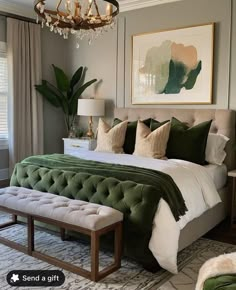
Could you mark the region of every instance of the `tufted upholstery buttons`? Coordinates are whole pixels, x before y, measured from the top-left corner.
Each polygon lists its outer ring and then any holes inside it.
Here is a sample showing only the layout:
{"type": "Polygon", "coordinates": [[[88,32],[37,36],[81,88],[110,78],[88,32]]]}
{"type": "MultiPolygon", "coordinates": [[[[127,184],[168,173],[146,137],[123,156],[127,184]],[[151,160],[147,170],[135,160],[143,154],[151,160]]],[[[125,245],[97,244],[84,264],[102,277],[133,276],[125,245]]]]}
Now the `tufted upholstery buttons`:
{"type": "Polygon", "coordinates": [[[41,216],[48,218],[75,225],[92,230],[98,230],[117,222],[123,220],[123,214],[117,210],[106,206],[86,202],[77,200],[72,200],[65,197],[61,197],[50,193],[45,193],[20,187],[8,187],[0,190],[0,205],[30,214],[41,216]]]}

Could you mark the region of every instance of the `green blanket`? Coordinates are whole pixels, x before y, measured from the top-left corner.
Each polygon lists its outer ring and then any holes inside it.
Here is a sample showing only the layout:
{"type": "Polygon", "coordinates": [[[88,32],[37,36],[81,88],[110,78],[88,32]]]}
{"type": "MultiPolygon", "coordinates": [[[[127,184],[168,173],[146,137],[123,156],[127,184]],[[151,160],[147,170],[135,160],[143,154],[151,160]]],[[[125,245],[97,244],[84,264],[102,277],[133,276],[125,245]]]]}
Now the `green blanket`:
{"type": "Polygon", "coordinates": [[[20,163],[16,165],[11,180],[11,186],[20,186],[53,193],[73,198],[101,204],[115,208],[124,213],[124,253],[128,256],[148,267],[157,262],[148,247],[152,231],[152,226],[153,220],[160,198],[165,199],[169,205],[176,220],[185,213],[187,209],[182,196],[178,188],[170,176],[158,171],[130,166],[126,166],[86,160],[68,155],[53,154],[51,155],[33,156],[27,158],[20,163]]]}
{"type": "Polygon", "coordinates": [[[216,277],[210,278],[205,281],[203,290],[236,290],[236,272],[235,275],[223,275],[216,277]]]}

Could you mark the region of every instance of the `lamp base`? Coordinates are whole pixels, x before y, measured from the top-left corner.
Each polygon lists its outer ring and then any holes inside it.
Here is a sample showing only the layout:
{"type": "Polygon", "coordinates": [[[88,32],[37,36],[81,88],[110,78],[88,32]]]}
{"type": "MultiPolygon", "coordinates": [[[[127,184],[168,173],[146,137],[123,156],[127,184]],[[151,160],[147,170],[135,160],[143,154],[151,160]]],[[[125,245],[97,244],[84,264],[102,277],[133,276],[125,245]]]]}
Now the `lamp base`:
{"type": "Polygon", "coordinates": [[[91,139],[94,139],[93,125],[92,116],[89,117],[89,121],[88,132],[86,134],[87,137],[91,139]]]}

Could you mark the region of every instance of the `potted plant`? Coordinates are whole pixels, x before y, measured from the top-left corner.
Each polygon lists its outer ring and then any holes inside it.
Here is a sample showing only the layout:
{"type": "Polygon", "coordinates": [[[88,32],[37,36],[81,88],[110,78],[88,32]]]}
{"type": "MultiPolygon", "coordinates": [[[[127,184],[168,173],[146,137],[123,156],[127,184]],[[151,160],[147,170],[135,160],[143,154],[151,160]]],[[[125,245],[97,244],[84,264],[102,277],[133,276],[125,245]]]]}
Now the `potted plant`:
{"type": "Polygon", "coordinates": [[[65,121],[68,135],[74,123],[75,117],[77,114],[77,107],[78,99],[85,90],[88,87],[92,84],[98,80],[94,79],[84,83],[85,78],[86,68],[81,66],[74,74],[70,80],[63,70],[59,68],[54,65],[52,65],[54,71],[56,82],[56,86],[45,80],[42,80],[42,84],[38,85],[35,85],[35,89],[54,106],[62,109],[65,117],[65,121]]]}

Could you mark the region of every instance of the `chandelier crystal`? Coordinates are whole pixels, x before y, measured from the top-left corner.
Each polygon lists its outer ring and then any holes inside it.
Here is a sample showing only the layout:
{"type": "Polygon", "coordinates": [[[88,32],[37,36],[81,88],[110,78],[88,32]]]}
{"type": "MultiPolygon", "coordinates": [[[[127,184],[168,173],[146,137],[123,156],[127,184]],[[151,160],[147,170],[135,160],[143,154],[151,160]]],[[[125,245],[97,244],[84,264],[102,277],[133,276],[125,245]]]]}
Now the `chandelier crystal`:
{"type": "MultiPolygon", "coordinates": [[[[56,5],[55,10],[49,9],[47,4],[47,0],[36,0],[35,2],[34,9],[37,14],[37,22],[41,21],[42,27],[46,26],[49,27],[50,31],[60,34],[66,39],[68,38],[69,34],[75,34],[78,40],[81,40],[85,37],[89,38],[88,39],[90,45],[92,41],[104,32],[108,30],[108,28],[113,28],[115,24],[115,19],[119,12],[119,3],[115,0],[59,0],[56,5]]],[[[77,47],[79,47],[79,43],[77,41],[77,47]]]]}

